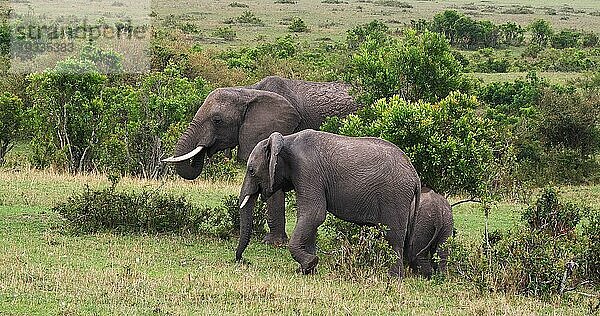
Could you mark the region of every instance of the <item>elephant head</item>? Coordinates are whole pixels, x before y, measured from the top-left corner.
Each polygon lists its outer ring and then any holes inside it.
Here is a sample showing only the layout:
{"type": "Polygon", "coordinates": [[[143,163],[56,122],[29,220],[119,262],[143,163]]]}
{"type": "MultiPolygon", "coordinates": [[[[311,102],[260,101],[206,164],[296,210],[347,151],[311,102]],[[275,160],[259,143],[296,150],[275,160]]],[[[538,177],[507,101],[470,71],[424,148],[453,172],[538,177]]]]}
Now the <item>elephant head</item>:
{"type": "Polygon", "coordinates": [[[282,184],[283,180],[279,170],[283,169],[283,163],[279,155],[283,147],[284,143],[283,137],[281,133],[275,132],[268,138],[258,143],[251,153],[248,160],[246,173],[240,193],[240,241],[236,253],[236,260],[240,260],[243,252],[249,243],[253,220],[252,211],[259,194],[265,202],[275,192],[283,188],[282,184]]]}
{"type": "Polygon", "coordinates": [[[273,132],[292,133],[300,123],[300,115],[288,100],[279,94],[267,91],[244,88],[220,88],[210,93],[203,104],[197,112],[186,130],[176,144],[174,155],[162,161],[175,163],[175,167],[178,174],[185,179],[192,180],[199,176],[203,168],[205,156],[209,157],[219,151],[239,146],[238,151],[238,160],[246,161],[255,145],[261,140],[265,139],[273,132]]]}

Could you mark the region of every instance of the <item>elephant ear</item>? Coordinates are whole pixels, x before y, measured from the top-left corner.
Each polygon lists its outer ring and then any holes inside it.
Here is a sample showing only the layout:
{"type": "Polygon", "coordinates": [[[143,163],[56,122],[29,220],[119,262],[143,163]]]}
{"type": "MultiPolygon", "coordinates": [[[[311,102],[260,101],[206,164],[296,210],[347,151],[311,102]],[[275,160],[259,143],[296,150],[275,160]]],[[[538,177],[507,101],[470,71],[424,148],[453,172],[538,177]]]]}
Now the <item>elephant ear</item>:
{"type": "Polygon", "coordinates": [[[272,191],[274,186],[275,180],[275,173],[277,164],[278,156],[280,152],[283,147],[283,143],[284,143],[282,134],[278,132],[275,132],[270,135],[269,140],[267,146],[267,152],[269,155],[269,187],[272,191]]]}
{"type": "Polygon", "coordinates": [[[247,160],[252,150],[256,144],[262,140],[266,139],[274,132],[279,132],[285,135],[293,133],[300,122],[300,115],[296,109],[282,96],[272,92],[249,89],[244,89],[248,91],[249,97],[243,121],[240,127],[238,136],[239,142],[238,156],[243,160],[247,160]]]}

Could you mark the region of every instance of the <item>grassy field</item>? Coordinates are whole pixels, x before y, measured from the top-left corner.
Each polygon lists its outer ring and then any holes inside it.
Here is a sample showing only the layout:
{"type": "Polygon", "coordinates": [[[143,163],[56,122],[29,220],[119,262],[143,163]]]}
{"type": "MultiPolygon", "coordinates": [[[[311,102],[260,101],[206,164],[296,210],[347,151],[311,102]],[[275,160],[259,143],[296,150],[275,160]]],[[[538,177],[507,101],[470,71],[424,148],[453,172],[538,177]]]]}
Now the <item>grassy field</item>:
{"type": "Polygon", "coordinates": [[[541,18],[548,20],[557,28],[569,28],[596,31],[600,28],[600,16],[596,16],[595,12],[600,12],[600,3],[592,0],[569,2],[554,0],[543,2],[531,0],[525,1],[502,0],[496,1],[447,0],[443,1],[383,1],[345,0],[341,1],[297,0],[292,4],[278,4],[273,1],[247,0],[235,1],[248,7],[230,7],[231,1],[154,1],[152,10],[158,14],[158,19],[163,20],[171,15],[177,17],[179,21],[188,21],[197,25],[205,37],[200,42],[224,44],[209,37],[216,28],[227,26],[223,23],[226,19],[239,17],[244,11],[250,11],[263,21],[264,26],[254,26],[243,24],[236,24],[232,26],[239,38],[228,45],[245,45],[275,38],[289,33],[287,27],[292,17],[300,17],[305,21],[310,31],[294,35],[309,41],[331,38],[336,39],[344,38],[346,30],[355,26],[375,19],[382,20],[393,29],[405,27],[411,20],[430,19],[437,13],[447,9],[454,9],[465,13],[477,19],[486,19],[498,23],[514,21],[524,26],[536,19],[541,18]],[[411,7],[404,8],[406,4],[411,7]]]}
{"type": "Polygon", "coordinates": [[[551,22],[556,29],[567,28],[597,31],[600,27],[600,5],[598,1],[590,0],[571,2],[552,0],[543,2],[532,0],[520,1],[508,0],[491,1],[452,0],[430,1],[340,0],[331,1],[313,0],[295,0],[290,3],[275,3],[280,1],[247,0],[231,1],[203,0],[199,1],[180,0],[170,1],[116,1],[100,0],[89,2],[73,0],[56,3],[45,0],[10,1],[10,5],[17,13],[40,16],[47,19],[60,20],[75,18],[88,21],[93,24],[100,19],[107,21],[121,20],[130,18],[146,20],[149,13],[157,24],[172,20],[179,24],[189,23],[197,26],[200,34],[191,36],[203,44],[212,45],[242,46],[264,41],[269,41],[289,33],[288,26],[293,17],[301,17],[309,28],[309,32],[294,35],[308,41],[343,38],[346,31],[357,25],[376,19],[384,21],[393,29],[408,26],[411,20],[430,19],[436,14],[444,10],[451,9],[463,12],[477,19],[486,19],[498,23],[514,21],[524,26],[536,19],[542,18],[551,22]],[[244,11],[250,11],[263,21],[263,27],[237,23],[232,25],[237,34],[237,39],[232,42],[223,42],[212,35],[216,29],[230,25],[223,23],[228,19],[239,17],[244,11]],[[238,6],[230,6],[234,1],[238,6]]]}
{"type": "MultiPolygon", "coordinates": [[[[120,236],[107,233],[79,236],[70,235],[64,231],[62,220],[50,210],[52,206],[88,185],[94,188],[108,186],[108,181],[101,176],[68,176],[36,171],[18,172],[2,170],[0,174],[0,314],[30,315],[35,314],[87,315],[106,314],[178,315],[183,314],[325,315],[342,314],[371,315],[394,314],[420,315],[425,314],[500,314],[521,315],[542,314],[573,315],[586,313],[589,302],[575,294],[565,300],[541,301],[537,299],[499,293],[481,293],[456,278],[444,281],[408,278],[402,283],[381,276],[363,281],[349,281],[322,267],[316,276],[303,276],[295,273],[296,265],[286,249],[274,249],[253,240],[246,255],[250,265],[240,265],[232,262],[236,240],[218,240],[195,236],[120,236]]],[[[215,204],[221,196],[238,191],[239,181],[217,182],[171,180],[160,182],[123,179],[119,185],[122,189],[137,190],[153,188],[184,195],[197,204],[215,204]]],[[[462,204],[454,210],[458,236],[477,243],[483,231],[483,213],[473,205],[462,204]]],[[[515,225],[519,217],[518,205],[501,203],[491,213],[491,228],[505,229],[515,225]]],[[[583,197],[594,206],[600,206],[600,187],[573,187],[562,189],[565,196],[578,199],[583,197]]],[[[288,214],[289,230],[293,225],[293,214],[288,214]]]]}

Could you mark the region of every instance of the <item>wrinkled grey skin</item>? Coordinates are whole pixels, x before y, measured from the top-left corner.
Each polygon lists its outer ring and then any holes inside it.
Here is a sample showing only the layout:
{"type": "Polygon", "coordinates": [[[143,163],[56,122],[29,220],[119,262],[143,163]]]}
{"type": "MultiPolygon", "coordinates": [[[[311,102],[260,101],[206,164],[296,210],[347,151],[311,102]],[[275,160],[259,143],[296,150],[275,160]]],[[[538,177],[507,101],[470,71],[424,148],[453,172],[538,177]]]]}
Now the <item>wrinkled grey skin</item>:
{"type": "MultiPolygon", "coordinates": [[[[245,87],[221,88],[210,93],[177,143],[174,152],[174,157],[179,157],[191,152],[198,146],[204,146],[203,150],[190,159],[182,162],[175,163],[176,172],[182,177],[191,180],[199,176],[203,168],[205,156],[211,156],[217,152],[238,147],[237,159],[245,163],[256,144],[276,131],[286,135],[309,128],[318,129],[327,116],[345,116],[357,110],[357,105],[348,93],[350,86],[342,83],[319,83],[285,79],[278,77],[267,77],[256,84],[245,87]]],[[[270,244],[284,244],[288,241],[285,229],[285,204],[283,192],[276,192],[267,202],[267,220],[270,231],[264,241],[270,244]]]]}
{"type": "Polygon", "coordinates": [[[447,199],[443,196],[428,188],[424,187],[421,190],[419,210],[414,226],[413,246],[409,250],[408,256],[409,264],[413,270],[425,277],[430,278],[434,271],[445,273],[448,255],[448,251],[441,246],[453,233],[453,219],[451,207],[447,199]],[[435,253],[439,258],[439,263],[434,258],[435,253]]]}
{"type": "Polygon", "coordinates": [[[241,261],[243,252],[249,243],[252,226],[252,210],[259,194],[265,199],[278,190],[288,191],[295,190],[297,206],[297,223],[288,245],[293,258],[300,264],[300,271],[305,274],[312,273],[318,262],[316,254],[316,235],[318,226],[323,223],[328,211],[339,218],[362,225],[375,225],[380,223],[387,226],[386,239],[398,256],[398,260],[390,270],[390,274],[402,278],[403,274],[403,258],[412,230],[412,222],[418,209],[420,190],[420,179],[409,159],[398,147],[386,141],[375,138],[349,137],[311,130],[305,130],[288,136],[275,133],[255,146],[249,158],[245,177],[240,193],[240,238],[236,253],[236,259],[241,261]],[[418,202],[412,207],[413,200],[418,202]]]}

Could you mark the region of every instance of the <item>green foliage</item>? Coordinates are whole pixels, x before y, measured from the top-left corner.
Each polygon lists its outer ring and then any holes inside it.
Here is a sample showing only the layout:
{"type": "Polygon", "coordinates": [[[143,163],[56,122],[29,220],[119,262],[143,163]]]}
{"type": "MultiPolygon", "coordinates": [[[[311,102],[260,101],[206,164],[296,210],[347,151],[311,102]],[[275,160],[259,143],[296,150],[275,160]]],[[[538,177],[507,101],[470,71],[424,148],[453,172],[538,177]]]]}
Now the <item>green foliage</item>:
{"type": "Polygon", "coordinates": [[[244,11],[241,15],[233,20],[231,21],[242,24],[246,24],[258,26],[265,26],[264,22],[251,11],[244,11]]]}
{"type": "Polygon", "coordinates": [[[321,129],[350,136],[370,136],[383,138],[399,146],[410,158],[421,178],[422,184],[446,194],[467,193],[480,196],[489,190],[486,185],[494,158],[492,152],[496,137],[491,121],[478,114],[479,102],[473,97],[459,93],[452,93],[438,103],[410,102],[395,96],[387,100],[383,99],[361,110],[355,115],[351,115],[344,119],[329,119],[321,129]]]}
{"type": "Polygon", "coordinates": [[[575,226],[579,223],[581,215],[581,211],[578,206],[568,202],[563,204],[559,202],[558,195],[554,189],[550,188],[546,188],[542,194],[537,200],[535,204],[529,207],[523,214],[523,218],[528,224],[531,229],[542,231],[556,238],[567,234],[574,235],[575,226]]]}
{"type": "Polygon", "coordinates": [[[404,2],[393,0],[376,0],[378,1],[374,1],[373,3],[378,6],[383,6],[401,8],[405,8],[405,9],[409,8],[413,8],[414,7],[410,4],[406,2],[404,2]]]}
{"type": "Polygon", "coordinates": [[[97,98],[97,103],[102,105],[104,109],[101,122],[102,132],[99,136],[99,147],[96,153],[97,165],[103,171],[111,171],[140,176],[147,178],[156,178],[166,173],[165,165],[159,161],[171,152],[178,138],[182,133],[186,126],[202,103],[210,90],[206,82],[200,78],[193,81],[186,78],[175,68],[168,68],[163,72],[155,72],[143,77],[137,88],[125,85],[120,87],[106,87],[97,98]]]}
{"type": "Polygon", "coordinates": [[[553,35],[553,31],[551,26],[549,22],[543,19],[537,19],[530,23],[528,28],[532,34],[531,42],[541,47],[545,47],[548,43],[553,35]]]}
{"type": "Polygon", "coordinates": [[[583,226],[584,245],[587,250],[585,254],[585,265],[586,273],[597,285],[600,280],[600,212],[596,212],[589,208],[586,217],[587,221],[583,226]]]}
{"type": "Polygon", "coordinates": [[[500,30],[506,30],[510,32],[503,37],[512,39],[518,36],[519,28],[514,29],[509,27],[500,28],[491,22],[486,20],[477,21],[463,14],[453,10],[447,10],[434,16],[431,26],[431,30],[444,35],[448,40],[451,45],[461,47],[467,49],[471,49],[483,47],[495,47],[499,44],[500,34],[500,30]]]}
{"type": "Polygon", "coordinates": [[[372,41],[379,44],[383,44],[390,40],[390,36],[388,34],[389,29],[386,24],[378,20],[374,20],[366,24],[359,25],[347,31],[346,42],[349,50],[353,50],[357,49],[364,43],[368,41],[372,41]]]}
{"type": "Polygon", "coordinates": [[[308,28],[305,23],[302,19],[298,17],[294,17],[292,20],[291,24],[288,27],[288,29],[292,32],[297,32],[295,33],[302,32],[308,32],[308,28]]]}
{"type": "Polygon", "coordinates": [[[115,52],[102,50],[91,43],[87,43],[82,49],[80,53],[79,58],[83,60],[88,60],[94,63],[94,64],[100,73],[119,73],[123,71],[122,62],[122,56],[115,52]]]}
{"type": "Polygon", "coordinates": [[[22,139],[27,119],[23,102],[19,97],[6,91],[4,94],[0,94],[0,165],[4,162],[4,158],[7,152],[11,150],[14,146],[16,141],[22,139]]]}
{"type": "Polygon", "coordinates": [[[333,271],[342,276],[349,279],[362,280],[369,278],[385,275],[390,267],[395,264],[397,256],[384,238],[386,229],[379,226],[375,227],[361,226],[339,219],[328,213],[326,220],[322,226],[322,232],[319,236],[323,250],[327,255],[324,259],[324,263],[333,271]]]}
{"type": "Polygon", "coordinates": [[[581,207],[574,204],[561,202],[553,189],[546,189],[537,201],[524,212],[523,216],[530,226],[516,227],[505,233],[495,231],[490,233],[490,248],[483,244],[472,247],[459,243],[455,238],[447,244],[450,250],[449,268],[452,273],[472,282],[482,291],[499,291],[529,295],[545,298],[568,291],[598,278],[597,262],[598,236],[597,230],[593,230],[598,223],[598,211],[581,207]],[[589,222],[580,233],[575,227],[583,214],[588,214],[589,222]]]}
{"type": "MultiPolygon", "coordinates": [[[[236,236],[239,232],[239,209],[237,197],[232,195],[223,198],[220,205],[214,208],[200,207],[194,206],[183,198],[161,193],[157,191],[127,192],[116,191],[114,183],[110,188],[99,190],[92,190],[88,187],[81,193],[69,197],[67,201],[54,207],[53,210],[62,216],[67,222],[71,231],[78,234],[86,234],[100,232],[111,232],[121,234],[171,234],[201,234],[213,237],[224,238],[230,238],[236,236]]],[[[264,234],[265,214],[265,203],[258,203],[254,215],[254,234],[259,236],[264,234]]]]}
{"type": "Polygon", "coordinates": [[[10,53],[10,45],[11,31],[10,26],[3,18],[1,22],[0,20],[0,56],[8,56],[10,53]]]}
{"type": "Polygon", "coordinates": [[[248,8],[249,6],[247,4],[238,2],[236,1],[235,1],[231,3],[230,2],[229,7],[233,7],[248,8]]]}
{"type": "Polygon", "coordinates": [[[584,159],[589,158],[600,150],[600,130],[598,127],[600,116],[598,105],[600,101],[600,97],[596,94],[586,95],[572,90],[560,91],[546,89],[542,91],[541,98],[537,105],[538,117],[537,129],[536,130],[537,137],[544,145],[549,150],[557,148],[566,148],[576,151],[584,159]]]}
{"type": "Polygon", "coordinates": [[[54,69],[41,73],[33,74],[28,77],[30,83],[27,88],[27,92],[32,102],[30,127],[33,134],[32,146],[33,150],[32,162],[34,166],[42,168],[54,163],[58,166],[69,171],[74,172],[91,169],[90,149],[96,145],[101,116],[104,112],[103,106],[95,100],[106,80],[106,76],[100,74],[94,64],[87,60],[68,59],[58,63],[54,69]]]}
{"type": "Polygon", "coordinates": [[[290,35],[276,39],[275,43],[268,43],[260,45],[256,47],[247,47],[237,50],[229,50],[222,53],[220,58],[224,60],[230,68],[241,68],[250,71],[257,70],[264,59],[284,59],[292,57],[296,55],[298,49],[297,44],[290,35]]]}
{"type": "Polygon", "coordinates": [[[559,32],[555,33],[551,36],[550,41],[551,46],[558,49],[571,48],[577,47],[581,36],[581,33],[571,30],[562,30],[559,32]]]}
{"type": "Polygon", "coordinates": [[[408,30],[400,40],[390,40],[385,43],[373,39],[369,39],[360,45],[357,53],[353,55],[349,69],[346,74],[346,81],[352,83],[359,92],[358,101],[364,104],[370,104],[381,98],[386,98],[397,94],[410,101],[422,100],[434,102],[447,96],[451,91],[460,90],[464,91],[468,90],[468,82],[461,74],[461,66],[451,53],[449,44],[441,35],[427,31],[420,34],[413,30],[408,30]]]}
{"type": "Polygon", "coordinates": [[[228,41],[232,41],[236,38],[237,34],[235,30],[230,26],[226,26],[228,27],[220,27],[215,30],[212,34],[212,36],[216,37],[221,38],[228,41]]]}

